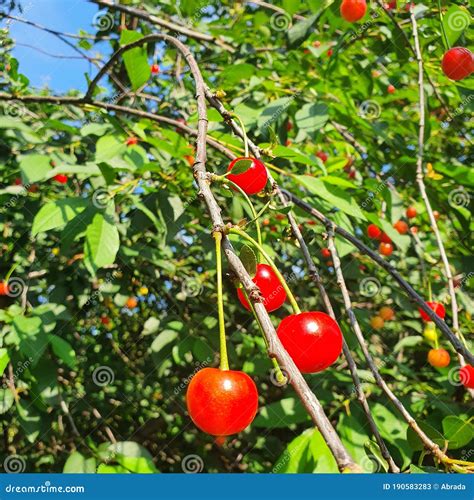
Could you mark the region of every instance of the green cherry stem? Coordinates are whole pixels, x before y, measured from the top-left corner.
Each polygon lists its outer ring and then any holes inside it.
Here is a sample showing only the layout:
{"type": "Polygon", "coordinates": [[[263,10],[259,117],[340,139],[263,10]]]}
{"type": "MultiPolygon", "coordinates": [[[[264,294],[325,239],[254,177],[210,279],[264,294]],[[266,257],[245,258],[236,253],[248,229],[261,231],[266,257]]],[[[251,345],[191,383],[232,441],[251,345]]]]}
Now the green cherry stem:
{"type": "Polygon", "coordinates": [[[248,158],[249,156],[249,149],[248,140],[246,132],[245,127],[242,120],[241,119],[238,115],[234,113],[233,115],[234,117],[239,123],[243,133],[244,142],[245,152],[245,157],[248,158]]]}
{"type": "Polygon", "coordinates": [[[443,36],[443,40],[446,50],[449,50],[450,48],[449,40],[448,40],[444,25],[443,18],[442,8],[441,4],[441,0],[438,0],[438,6],[439,14],[441,29],[443,36]]]}
{"type": "MultiPolygon", "coordinates": [[[[288,382],[288,378],[284,375],[278,362],[276,358],[271,357],[272,364],[273,364],[276,376],[276,379],[279,384],[284,385],[288,382]]],[[[256,314],[255,309],[253,304],[250,300],[246,291],[242,288],[243,293],[249,304],[254,317],[258,325],[260,332],[265,343],[267,350],[269,346],[265,334],[256,314]]]]}
{"type": "Polygon", "coordinates": [[[19,263],[14,263],[11,267],[7,274],[5,278],[5,281],[7,284],[11,276],[15,270],[19,263]]]}
{"type": "Polygon", "coordinates": [[[302,313],[297,303],[295,298],[287,284],[285,279],[278,269],[273,261],[266,252],[261,245],[250,236],[238,227],[234,226],[229,229],[229,233],[238,235],[251,243],[260,253],[271,267],[275,274],[278,278],[286,293],[295,314],[302,313]]]}
{"type": "Polygon", "coordinates": [[[212,234],[215,240],[216,256],[217,284],[217,291],[219,331],[220,347],[220,370],[229,370],[226,342],[223,296],[222,275],[222,262],[221,247],[222,233],[217,231],[212,234]]]}

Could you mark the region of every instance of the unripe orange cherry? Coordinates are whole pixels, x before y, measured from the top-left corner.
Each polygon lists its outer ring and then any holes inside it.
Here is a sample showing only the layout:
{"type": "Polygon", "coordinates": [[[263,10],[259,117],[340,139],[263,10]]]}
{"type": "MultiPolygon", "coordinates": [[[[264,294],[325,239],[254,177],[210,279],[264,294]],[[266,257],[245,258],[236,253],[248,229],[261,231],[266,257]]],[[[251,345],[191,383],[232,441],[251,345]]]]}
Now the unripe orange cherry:
{"type": "Polygon", "coordinates": [[[396,89],[391,83],[387,88],[387,92],[390,94],[391,94],[395,93],[396,89]]]}
{"type": "Polygon", "coordinates": [[[383,318],[380,316],[375,316],[371,318],[370,323],[372,328],[378,330],[382,328],[383,328],[384,324],[385,323],[383,318]]]}
{"type": "Polygon", "coordinates": [[[428,354],[428,362],[434,367],[438,368],[442,368],[447,367],[450,363],[450,354],[444,349],[440,348],[438,349],[431,349],[428,354]]]}
{"type": "Polygon", "coordinates": [[[396,222],[393,227],[396,229],[399,234],[406,234],[409,230],[408,224],[405,222],[401,220],[400,220],[396,222]]]}
{"type": "Polygon", "coordinates": [[[128,309],[134,309],[138,304],[138,302],[136,298],[135,297],[131,297],[127,299],[126,304],[125,304],[128,309]]]}
{"type": "Polygon", "coordinates": [[[379,314],[381,318],[385,321],[389,321],[393,319],[395,317],[395,313],[393,309],[392,308],[387,306],[383,306],[379,311],[379,314]]]}
{"type": "Polygon", "coordinates": [[[417,211],[415,207],[411,206],[407,208],[406,212],[406,216],[408,219],[413,218],[417,216],[417,211]]]}
{"type": "Polygon", "coordinates": [[[133,136],[132,136],[128,138],[127,137],[126,144],[128,146],[136,145],[138,142],[138,138],[133,136]]]}

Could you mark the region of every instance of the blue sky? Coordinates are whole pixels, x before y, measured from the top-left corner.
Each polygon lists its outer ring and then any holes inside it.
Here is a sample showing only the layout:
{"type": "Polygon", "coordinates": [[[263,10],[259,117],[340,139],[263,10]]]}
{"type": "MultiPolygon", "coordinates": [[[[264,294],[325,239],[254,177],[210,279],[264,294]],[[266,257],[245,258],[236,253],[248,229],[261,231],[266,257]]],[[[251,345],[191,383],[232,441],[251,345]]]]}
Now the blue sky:
{"type": "MultiPolygon", "coordinates": [[[[54,91],[60,93],[72,88],[85,90],[87,84],[84,74],[90,71],[90,66],[87,61],[80,59],[57,59],[39,52],[36,48],[49,53],[70,56],[79,56],[74,50],[53,35],[19,22],[14,21],[9,23],[11,37],[18,43],[12,53],[18,60],[20,64],[20,71],[27,76],[34,87],[40,88],[46,85],[54,91]]],[[[23,10],[21,15],[18,10],[14,12],[15,15],[59,31],[77,34],[81,29],[95,35],[97,29],[92,25],[94,16],[99,10],[97,6],[85,0],[22,0],[23,10]]],[[[79,40],[69,39],[75,44],[79,40]]],[[[94,75],[97,69],[91,67],[94,75]]],[[[6,22],[2,21],[1,26],[5,26],[6,22]]],[[[89,55],[94,55],[95,49],[89,55]]]]}

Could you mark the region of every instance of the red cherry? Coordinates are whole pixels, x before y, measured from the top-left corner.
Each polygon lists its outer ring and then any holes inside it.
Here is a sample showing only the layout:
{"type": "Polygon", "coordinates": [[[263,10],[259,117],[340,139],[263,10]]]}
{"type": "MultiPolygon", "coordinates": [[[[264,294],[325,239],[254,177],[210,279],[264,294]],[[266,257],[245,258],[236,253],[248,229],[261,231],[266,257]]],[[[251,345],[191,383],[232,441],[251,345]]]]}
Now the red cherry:
{"type": "Polygon", "coordinates": [[[391,94],[395,93],[396,89],[395,88],[391,83],[387,88],[387,92],[390,94],[391,94]]]}
{"type": "Polygon", "coordinates": [[[195,425],[202,431],[215,436],[226,436],[238,433],[245,429],[253,420],[258,409],[258,393],[254,381],[245,373],[240,371],[222,370],[215,368],[204,368],[196,373],[189,384],[186,396],[186,400],[188,412],[195,425]]]}
{"type": "Polygon", "coordinates": [[[351,22],[355,22],[363,18],[366,13],[367,9],[366,0],[343,0],[340,7],[340,11],[341,15],[346,21],[351,22]]]}
{"type": "Polygon", "coordinates": [[[287,140],[285,144],[287,147],[291,146],[292,142],[291,140],[287,140]]]}
{"type": "Polygon", "coordinates": [[[128,138],[127,137],[126,144],[128,146],[136,145],[138,142],[138,138],[133,136],[132,136],[128,138]]]}
{"type": "Polygon", "coordinates": [[[331,255],[331,253],[329,249],[327,248],[323,248],[321,251],[321,253],[324,259],[325,258],[329,258],[331,255]]]}
{"type": "Polygon", "coordinates": [[[63,174],[58,174],[54,176],[54,180],[61,184],[65,184],[68,182],[68,178],[67,175],[63,174]]]}
{"type": "Polygon", "coordinates": [[[406,213],[406,217],[410,219],[411,218],[413,218],[417,216],[417,211],[415,207],[411,206],[407,208],[406,213]]]}
{"type": "Polygon", "coordinates": [[[22,179],[20,178],[16,178],[14,182],[14,184],[18,186],[22,185],[22,179]]]}
{"type": "Polygon", "coordinates": [[[331,57],[333,54],[333,50],[331,47],[329,50],[328,48],[327,55],[329,57],[331,57]]]}
{"type": "Polygon", "coordinates": [[[193,167],[195,162],[195,157],[192,155],[186,155],[185,154],[184,159],[188,162],[189,166],[193,167]]]}
{"type": "Polygon", "coordinates": [[[268,177],[267,171],[265,165],[259,159],[240,157],[232,161],[229,165],[227,171],[231,171],[238,161],[246,160],[251,162],[250,166],[246,171],[236,175],[232,174],[228,175],[227,178],[239,186],[245,193],[250,195],[258,193],[264,189],[267,183],[268,177]]]}
{"type": "Polygon", "coordinates": [[[318,151],[316,154],[317,157],[321,159],[324,164],[328,159],[328,154],[322,151],[318,151]]]}
{"type": "Polygon", "coordinates": [[[388,235],[384,232],[381,232],[380,237],[379,235],[379,240],[384,243],[392,243],[392,241],[388,235]]]}
{"type": "Polygon", "coordinates": [[[386,256],[390,256],[393,252],[393,247],[391,243],[387,243],[381,242],[379,246],[379,251],[382,255],[386,256]]]}
{"type": "Polygon", "coordinates": [[[101,323],[104,325],[108,325],[110,322],[110,318],[109,318],[106,316],[102,316],[100,319],[101,323]]]}
{"type": "Polygon", "coordinates": [[[452,80],[458,81],[468,77],[474,70],[474,54],[470,52],[467,48],[461,47],[455,47],[448,50],[444,55],[442,62],[442,69],[445,75],[452,80]]]}
{"type": "Polygon", "coordinates": [[[291,121],[288,121],[286,125],[286,127],[287,131],[291,131],[293,128],[293,123],[292,125],[291,121]]]}
{"type": "MultiPolygon", "coordinates": [[[[274,311],[280,307],[285,301],[287,296],[285,291],[278,278],[271,267],[266,264],[258,264],[253,281],[258,287],[264,299],[263,303],[267,311],[270,312],[274,311]]],[[[237,291],[240,302],[247,310],[250,310],[250,306],[244,294],[240,288],[237,291]]]]}
{"type": "Polygon", "coordinates": [[[0,282],[0,296],[3,296],[8,295],[9,291],[8,283],[4,281],[0,282]]]}
{"type": "Polygon", "coordinates": [[[474,367],[471,365],[465,365],[460,369],[459,374],[460,382],[467,388],[469,388],[474,389],[474,367]]]}
{"type": "Polygon", "coordinates": [[[157,64],[152,64],[150,68],[151,74],[157,75],[160,71],[159,65],[157,64]]]}
{"type": "Polygon", "coordinates": [[[373,239],[377,239],[381,236],[382,232],[375,224],[370,224],[367,228],[367,234],[369,238],[373,239]]]}
{"type": "Polygon", "coordinates": [[[305,312],[284,317],[277,330],[280,340],[300,371],[304,373],[313,373],[322,371],[334,363],[341,353],[343,339],[341,331],[336,321],[326,314],[321,312],[305,312]]]}
{"type": "Polygon", "coordinates": [[[389,10],[393,10],[396,9],[397,5],[397,1],[395,0],[394,1],[388,2],[385,4],[385,8],[389,10]]]}
{"type": "MultiPolygon", "coordinates": [[[[445,308],[441,303],[433,302],[426,302],[426,305],[436,313],[441,319],[445,319],[446,312],[445,308]]],[[[424,322],[432,321],[428,314],[420,308],[419,307],[419,311],[422,318],[424,322]]]]}
{"type": "Polygon", "coordinates": [[[399,234],[405,234],[408,232],[409,228],[407,223],[401,220],[400,220],[396,222],[393,227],[396,229],[399,234]]]}

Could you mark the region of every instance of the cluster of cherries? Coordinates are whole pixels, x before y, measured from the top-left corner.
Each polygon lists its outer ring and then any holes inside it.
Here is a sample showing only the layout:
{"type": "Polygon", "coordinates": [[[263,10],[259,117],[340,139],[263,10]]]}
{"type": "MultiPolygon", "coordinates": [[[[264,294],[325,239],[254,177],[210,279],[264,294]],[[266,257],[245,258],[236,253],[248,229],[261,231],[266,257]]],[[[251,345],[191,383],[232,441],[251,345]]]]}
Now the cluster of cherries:
{"type": "MultiPolygon", "coordinates": [[[[380,241],[379,246],[379,254],[386,256],[390,256],[393,252],[393,243],[389,236],[384,232],[380,228],[374,224],[370,224],[367,228],[367,236],[372,239],[380,241]]],[[[409,232],[409,227],[407,223],[402,220],[398,220],[393,226],[396,231],[400,234],[405,234],[409,232]]],[[[417,216],[417,212],[415,207],[409,207],[406,211],[406,216],[408,220],[417,216]]]]}
{"type": "MultiPolygon", "coordinates": [[[[442,61],[441,66],[444,73],[450,80],[458,81],[468,77],[474,72],[474,54],[468,49],[464,47],[453,47],[445,52],[442,61]]],[[[362,19],[365,15],[367,11],[367,5],[366,0],[342,0],[340,7],[340,11],[342,18],[349,22],[356,22],[362,19]]],[[[389,10],[395,9],[397,5],[397,1],[391,1],[384,6],[389,10]]],[[[391,84],[388,90],[390,94],[395,92],[395,87],[391,84]]],[[[409,10],[414,4],[407,3],[405,9],[409,10]]]]}
{"type": "MultiPolygon", "coordinates": [[[[204,368],[194,375],[188,387],[186,398],[188,411],[195,425],[208,434],[220,437],[238,433],[247,427],[253,420],[258,409],[258,391],[252,379],[245,372],[212,368],[204,368]]],[[[277,329],[277,334],[282,344],[302,373],[316,373],[324,370],[336,361],[342,350],[343,336],[336,321],[323,312],[312,311],[288,315],[283,319],[277,329]]],[[[270,265],[259,263],[256,268],[256,272],[253,281],[260,291],[265,309],[269,312],[275,311],[283,305],[287,298],[286,292],[277,276],[270,265]]],[[[248,161],[249,165],[246,171],[236,174],[228,173],[227,178],[236,184],[248,195],[257,194],[265,188],[268,178],[266,167],[260,160],[253,158],[238,158],[231,162],[227,170],[231,172],[238,161],[248,161]]],[[[240,288],[236,295],[245,309],[250,310],[250,304],[240,288]]]]}

